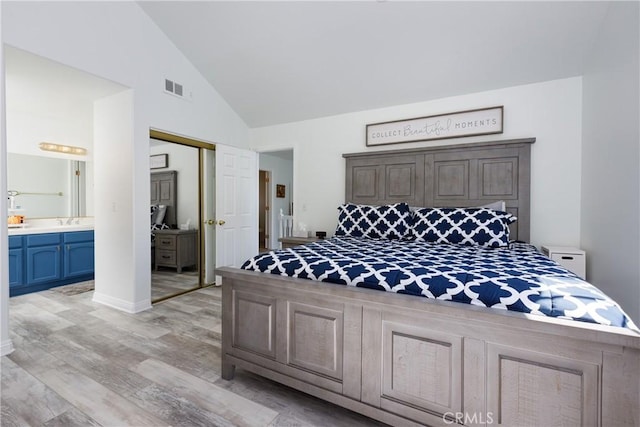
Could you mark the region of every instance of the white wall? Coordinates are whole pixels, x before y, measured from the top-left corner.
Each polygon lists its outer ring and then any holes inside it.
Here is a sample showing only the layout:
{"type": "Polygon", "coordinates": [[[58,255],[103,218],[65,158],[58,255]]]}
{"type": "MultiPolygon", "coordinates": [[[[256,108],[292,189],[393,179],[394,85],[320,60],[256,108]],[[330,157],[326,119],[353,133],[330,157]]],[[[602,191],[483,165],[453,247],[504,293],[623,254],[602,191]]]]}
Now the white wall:
{"type": "MultiPolygon", "coordinates": [[[[0,356],[3,356],[13,351],[13,346],[9,334],[9,285],[8,262],[8,235],[6,227],[0,227],[0,356]]],[[[6,121],[5,108],[5,76],[4,53],[4,46],[2,42],[2,34],[0,31],[0,170],[6,170],[7,158],[6,121]]],[[[7,206],[7,200],[5,196],[7,188],[7,181],[6,173],[0,173],[0,193],[4,197],[0,197],[0,212],[6,212],[7,206]]],[[[0,22],[2,22],[3,16],[2,8],[0,3],[0,22]]]]}
{"type": "Polygon", "coordinates": [[[7,150],[11,153],[33,154],[42,156],[38,143],[42,141],[61,142],[66,145],[88,148],[88,154],[82,157],[66,155],[66,158],[77,160],[90,160],[93,154],[91,150],[93,138],[93,131],[92,127],[93,119],[92,111],[85,108],[77,108],[71,112],[66,110],[63,114],[53,111],[50,115],[44,116],[31,114],[21,111],[7,111],[7,150]]]}
{"type": "MultiPolygon", "coordinates": [[[[248,144],[246,125],[221,97],[135,2],[2,2],[3,14],[2,30],[4,42],[11,45],[79,69],[135,89],[135,105],[136,126],[144,125],[204,140],[242,147],[248,144]],[[193,93],[192,99],[186,100],[164,93],[164,77],[183,83],[186,90],[193,93]]],[[[136,140],[136,145],[148,144],[148,132],[144,142],[136,140]]]]}
{"type": "Polygon", "coordinates": [[[109,132],[109,117],[116,113],[105,106],[104,114],[93,120],[107,147],[95,148],[95,191],[100,194],[95,197],[96,254],[96,300],[131,312],[147,308],[150,302],[149,199],[149,128],[164,130],[198,139],[241,147],[248,146],[248,127],[135,2],[0,2],[2,10],[2,41],[10,45],[112,81],[132,89],[131,108],[124,109],[130,114],[122,121],[132,126],[129,133],[121,129],[109,132]],[[193,96],[188,101],[163,93],[165,78],[180,82],[193,96]],[[109,140],[111,132],[125,134],[124,141],[109,140]],[[112,232],[119,237],[108,237],[107,232],[112,232]]]}
{"type": "MultiPolygon", "coordinates": [[[[136,281],[136,267],[141,258],[136,256],[136,248],[131,241],[131,237],[136,235],[138,224],[132,214],[135,201],[135,187],[130,185],[136,166],[131,153],[133,149],[133,91],[126,91],[95,102],[94,148],[96,159],[101,160],[95,163],[95,192],[101,196],[95,198],[95,289],[93,300],[129,312],[136,312],[150,307],[150,300],[143,290],[150,292],[150,282],[136,281]]],[[[146,234],[147,271],[150,265],[149,219],[147,219],[146,234]]],[[[147,218],[149,204],[147,199],[147,218]]]]}
{"type": "Polygon", "coordinates": [[[184,224],[190,219],[190,228],[195,229],[199,229],[199,156],[198,158],[199,149],[178,144],[172,143],[165,143],[159,146],[152,146],[149,151],[150,155],[157,154],[168,154],[168,168],[156,169],[151,170],[151,172],[160,172],[173,170],[177,171],[177,225],[184,224]]]}
{"type": "Polygon", "coordinates": [[[296,220],[307,223],[312,230],[325,230],[332,235],[337,223],[337,206],[344,202],[345,164],[342,153],[393,149],[528,137],[536,137],[537,141],[532,147],[531,240],[533,244],[576,245],[580,243],[581,134],[582,85],[580,77],[571,78],[454,97],[432,101],[353,113],[250,130],[251,146],[259,150],[295,147],[294,172],[294,212],[296,220]],[[369,148],[365,146],[365,124],[492,106],[504,105],[504,134],[369,148]]]}
{"type": "Polygon", "coordinates": [[[293,161],[284,159],[267,153],[259,153],[259,169],[272,172],[270,185],[271,201],[270,205],[272,214],[271,217],[270,248],[278,248],[279,222],[280,208],[285,215],[289,215],[289,206],[292,201],[293,185],[293,161]],[[281,184],[285,185],[285,198],[276,198],[276,184],[281,184]]]}
{"type": "MultiPolygon", "coordinates": [[[[8,125],[7,130],[7,149],[9,153],[27,154],[40,157],[44,159],[63,159],[84,161],[87,167],[85,175],[86,181],[86,216],[93,216],[94,211],[93,206],[94,195],[93,190],[93,105],[69,105],[66,109],[52,110],[45,115],[22,111],[14,109],[6,112],[8,125]],[[40,151],[38,143],[42,141],[62,142],[67,145],[82,147],[87,149],[87,154],[83,156],[40,151]]],[[[49,209],[43,207],[35,212],[31,207],[25,214],[29,217],[49,217],[57,215],[66,216],[70,213],[50,214],[57,208],[49,209]]],[[[23,172],[26,176],[39,174],[39,167],[34,163],[23,168],[23,172]]],[[[27,205],[23,199],[19,204],[27,205]]],[[[52,199],[47,199],[50,204],[52,199]]]]}
{"type": "Polygon", "coordinates": [[[637,2],[612,2],[588,63],[583,80],[583,142],[581,224],[582,246],[587,252],[587,273],[590,280],[606,293],[620,303],[636,322],[640,322],[640,143],[639,121],[640,117],[639,60],[640,43],[639,24],[639,6],[637,2]]]}

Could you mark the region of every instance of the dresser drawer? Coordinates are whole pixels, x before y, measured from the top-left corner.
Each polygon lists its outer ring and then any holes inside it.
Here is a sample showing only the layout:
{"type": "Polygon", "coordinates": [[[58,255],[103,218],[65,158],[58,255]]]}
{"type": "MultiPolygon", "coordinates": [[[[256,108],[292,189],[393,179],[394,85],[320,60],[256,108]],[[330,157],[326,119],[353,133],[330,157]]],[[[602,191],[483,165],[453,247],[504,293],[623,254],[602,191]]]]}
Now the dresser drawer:
{"type": "Polygon", "coordinates": [[[161,235],[157,234],[155,242],[156,250],[160,250],[164,249],[171,250],[176,250],[176,235],[161,235]]]}
{"type": "Polygon", "coordinates": [[[92,229],[91,231],[87,231],[67,232],[63,233],[63,240],[65,243],[88,242],[94,242],[94,232],[92,229]]]}
{"type": "Polygon", "coordinates": [[[174,251],[160,250],[156,249],[156,265],[169,266],[176,266],[176,252],[174,251]]]}
{"type": "Polygon", "coordinates": [[[553,253],[550,258],[570,271],[583,278],[585,277],[585,258],[584,254],[564,253],[553,253]]]}
{"type": "Polygon", "coordinates": [[[9,249],[18,249],[23,247],[23,236],[9,236],[9,249]]]}
{"type": "Polygon", "coordinates": [[[61,233],[48,233],[44,234],[32,234],[26,236],[26,241],[27,247],[41,246],[48,245],[55,245],[61,243],[61,233]]]}

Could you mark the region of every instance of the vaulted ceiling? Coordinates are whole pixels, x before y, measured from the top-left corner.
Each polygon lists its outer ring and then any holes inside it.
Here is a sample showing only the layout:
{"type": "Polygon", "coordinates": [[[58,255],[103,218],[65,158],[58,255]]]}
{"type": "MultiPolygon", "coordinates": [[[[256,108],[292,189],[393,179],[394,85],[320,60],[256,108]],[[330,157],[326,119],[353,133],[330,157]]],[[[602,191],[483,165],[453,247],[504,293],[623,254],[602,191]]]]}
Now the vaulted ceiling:
{"type": "Polygon", "coordinates": [[[251,128],[446,97],[580,75],[608,8],[607,2],[523,2],[452,2],[356,1],[352,2],[310,1],[299,2],[139,1],[141,7],[227,101],[251,128]]]}

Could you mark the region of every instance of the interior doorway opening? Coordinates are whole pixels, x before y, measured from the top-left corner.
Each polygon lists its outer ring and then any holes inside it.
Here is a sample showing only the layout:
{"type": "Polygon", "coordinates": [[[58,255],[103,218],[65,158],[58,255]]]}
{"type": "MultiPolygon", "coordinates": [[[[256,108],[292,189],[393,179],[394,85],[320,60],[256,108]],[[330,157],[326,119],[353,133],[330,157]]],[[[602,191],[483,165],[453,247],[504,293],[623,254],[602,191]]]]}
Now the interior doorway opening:
{"type": "Polygon", "coordinates": [[[212,269],[215,262],[215,236],[208,232],[208,228],[213,228],[207,218],[213,218],[215,214],[211,211],[215,205],[215,145],[201,141],[154,130],[150,130],[150,172],[151,198],[150,202],[151,228],[150,248],[151,252],[151,301],[154,303],[210,285],[207,271],[212,269]]]}
{"type": "Polygon", "coordinates": [[[271,216],[272,214],[270,206],[271,205],[270,198],[271,197],[270,193],[271,171],[259,170],[259,252],[265,252],[271,248],[270,240],[271,230],[271,216]]]}
{"type": "Polygon", "coordinates": [[[281,216],[292,216],[294,211],[294,195],[295,191],[293,159],[294,155],[294,149],[283,149],[259,153],[259,166],[260,174],[268,172],[269,182],[263,182],[261,177],[258,182],[260,197],[264,194],[265,204],[269,209],[263,209],[261,198],[259,211],[261,218],[264,212],[265,222],[265,229],[269,230],[268,237],[260,237],[260,247],[267,249],[277,249],[281,246],[279,240],[281,224],[281,216]]]}

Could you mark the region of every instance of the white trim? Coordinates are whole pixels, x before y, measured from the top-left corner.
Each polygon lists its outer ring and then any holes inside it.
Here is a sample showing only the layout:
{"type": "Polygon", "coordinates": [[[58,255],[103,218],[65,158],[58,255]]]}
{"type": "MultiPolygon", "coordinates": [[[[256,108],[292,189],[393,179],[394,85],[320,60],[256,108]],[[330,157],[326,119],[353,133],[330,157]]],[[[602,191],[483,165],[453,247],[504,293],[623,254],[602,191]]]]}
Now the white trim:
{"type": "Polygon", "coordinates": [[[11,340],[9,340],[11,339],[3,341],[0,345],[0,356],[4,356],[9,354],[13,352],[15,348],[14,347],[11,340]]]}
{"type": "Polygon", "coordinates": [[[92,301],[132,314],[144,311],[152,308],[150,298],[140,301],[133,303],[117,298],[107,295],[94,292],[94,295],[92,301]]]}

